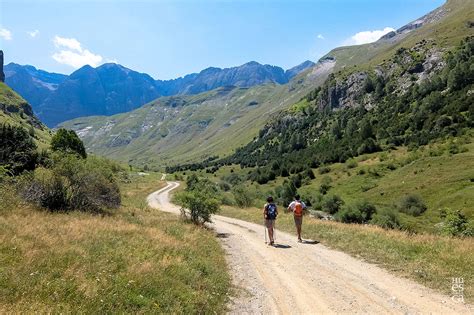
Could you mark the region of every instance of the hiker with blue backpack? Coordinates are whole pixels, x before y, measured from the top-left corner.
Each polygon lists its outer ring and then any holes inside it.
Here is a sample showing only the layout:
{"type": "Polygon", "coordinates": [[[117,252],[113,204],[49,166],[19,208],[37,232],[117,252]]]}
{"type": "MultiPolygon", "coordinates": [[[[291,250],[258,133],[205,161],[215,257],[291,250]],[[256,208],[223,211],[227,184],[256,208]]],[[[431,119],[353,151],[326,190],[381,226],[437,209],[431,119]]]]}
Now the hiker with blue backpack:
{"type": "Polygon", "coordinates": [[[296,227],[297,232],[298,242],[302,242],[301,233],[303,217],[303,212],[305,208],[306,210],[306,206],[300,199],[300,197],[301,196],[297,195],[294,197],[294,201],[291,202],[288,207],[288,211],[289,211],[293,212],[295,225],[296,227]]]}
{"type": "Polygon", "coordinates": [[[267,199],[267,203],[265,204],[263,213],[264,215],[264,224],[266,229],[267,229],[269,237],[269,245],[273,245],[274,243],[274,231],[275,221],[277,217],[278,213],[277,207],[273,200],[273,196],[269,196],[267,199]]]}

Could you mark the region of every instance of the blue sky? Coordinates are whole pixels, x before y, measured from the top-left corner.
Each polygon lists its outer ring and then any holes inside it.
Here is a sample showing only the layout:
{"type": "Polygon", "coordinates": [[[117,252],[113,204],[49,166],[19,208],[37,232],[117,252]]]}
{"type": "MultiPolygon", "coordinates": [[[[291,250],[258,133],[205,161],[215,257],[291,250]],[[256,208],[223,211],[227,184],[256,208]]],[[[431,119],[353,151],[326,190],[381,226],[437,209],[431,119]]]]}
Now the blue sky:
{"type": "Polygon", "coordinates": [[[148,73],[157,79],[168,79],[199,71],[209,66],[228,67],[239,65],[252,60],[266,64],[278,65],[286,69],[309,59],[315,61],[333,48],[343,45],[371,41],[389,28],[397,28],[421,16],[444,3],[443,0],[286,0],[196,1],[104,0],[100,1],[52,0],[46,1],[0,0],[0,48],[4,50],[6,63],[13,62],[32,65],[45,70],[69,74],[86,62],[95,66],[105,62],[116,62],[135,70],[148,73]]]}

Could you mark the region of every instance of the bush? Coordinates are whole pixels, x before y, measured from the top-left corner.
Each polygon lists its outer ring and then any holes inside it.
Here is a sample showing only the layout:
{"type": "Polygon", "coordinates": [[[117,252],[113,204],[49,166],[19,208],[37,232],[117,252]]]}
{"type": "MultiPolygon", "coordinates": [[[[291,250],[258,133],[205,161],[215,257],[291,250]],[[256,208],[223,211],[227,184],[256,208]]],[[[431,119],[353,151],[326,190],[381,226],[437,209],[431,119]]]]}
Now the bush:
{"type": "Polygon", "coordinates": [[[331,196],[327,196],[323,198],[321,205],[321,209],[326,212],[330,214],[334,214],[338,212],[341,208],[344,203],[342,199],[338,196],[337,195],[333,195],[331,196]]]}
{"type": "Polygon", "coordinates": [[[112,166],[108,164],[101,159],[95,158],[84,160],[71,155],[58,155],[54,157],[54,164],[51,169],[41,168],[36,169],[32,174],[25,175],[20,188],[21,194],[25,200],[38,206],[54,211],[61,210],[66,211],[77,210],[97,212],[105,209],[118,208],[121,202],[120,191],[115,179],[112,166]]]}
{"type": "Polygon", "coordinates": [[[20,127],[14,127],[4,124],[0,125],[0,166],[7,170],[10,175],[17,175],[26,170],[33,170],[35,167],[37,154],[36,151],[37,147],[32,138],[24,128],[20,127]]]}
{"type": "Polygon", "coordinates": [[[249,207],[252,205],[253,199],[251,192],[243,185],[240,185],[233,187],[231,191],[234,197],[236,203],[238,207],[245,208],[249,207]]]}
{"type": "Polygon", "coordinates": [[[332,169],[328,166],[323,165],[321,166],[320,166],[318,170],[320,174],[326,174],[330,172],[331,170],[332,169]]]}
{"type": "Polygon", "coordinates": [[[376,213],[376,207],[373,205],[365,201],[358,203],[354,205],[348,206],[343,207],[340,211],[336,213],[336,220],[346,223],[359,223],[359,224],[368,222],[372,217],[373,214],[376,213]]]}
{"type": "Polygon", "coordinates": [[[398,208],[401,212],[414,216],[418,216],[425,212],[427,208],[424,202],[420,196],[416,195],[411,195],[411,194],[403,197],[398,204],[398,208]]]}
{"type": "Polygon", "coordinates": [[[364,218],[362,213],[354,206],[345,206],[338,212],[337,212],[335,216],[336,220],[345,223],[359,223],[359,224],[364,222],[364,218]]]}
{"type": "Polygon", "coordinates": [[[366,222],[370,220],[371,220],[372,217],[377,211],[376,207],[372,204],[366,201],[363,201],[356,204],[356,209],[359,210],[363,217],[363,221],[366,222]]]}
{"type": "Polygon", "coordinates": [[[397,212],[392,209],[384,209],[377,211],[373,216],[370,222],[370,223],[381,227],[387,229],[398,229],[401,227],[399,217],[397,212]]]}
{"type": "Polygon", "coordinates": [[[87,158],[87,154],[83,143],[81,140],[73,130],[68,130],[61,128],[56,133],[52,138],[51,143],[51,149],[54,151],[59,151],[65,153],[72,154],[76,154],[83,158],[87,158]]]}
{"type": "Polygon", "coordinates": [[[202,224],[206,222],[211,222],[211,215],[216,213],[219,211],[220,207],[219,208],[220,203],[214,194],[209,193],[209,191],[205,190],[194,189],[189,191],[183,191],[176,194],[176,199],[178,203],[182,206],[181,211],[185,217],[188,212],[192,222],[195,224],[202,224]]]}
{"type": "Polygon", "coordinates": [[[350,159],[346,162],[346,166],[349,170],[350,169],[354,168],[358,166],[358,162],[354,159],[350,159]]]}
{"type": "Polygon", "coordinates": [[[321,186],[320,184],[319,192],[324,195],[327,193],[332,186],[331,185],[332,179],[328,176],[324,176],[322,179],[321,186]]]}
{"type": "Polygon", "coordinates": [[[230,184],[224,181],[220,181],[218,184],[219,188],[223,191],[227,192],[227,191],[231,190],[231,188],[230,184]]]}
{"type": "Polygon", "coordinates": [[[442,224],[441,229],[442,234],[450,236],[474,236],[474,228],[472,224],[468,220],[464,214],[458,210],[444,209],[441,214],[441,217],[444,219],[442,224]]]}

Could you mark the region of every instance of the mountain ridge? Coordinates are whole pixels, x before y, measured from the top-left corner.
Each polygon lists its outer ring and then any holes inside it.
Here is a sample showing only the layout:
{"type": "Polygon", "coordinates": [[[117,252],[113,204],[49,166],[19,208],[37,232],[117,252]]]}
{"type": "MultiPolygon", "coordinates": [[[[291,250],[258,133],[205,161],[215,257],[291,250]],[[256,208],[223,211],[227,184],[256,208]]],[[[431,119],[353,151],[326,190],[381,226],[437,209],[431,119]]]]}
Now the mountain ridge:
{"type": "Polygon", "coordinates": [[[311,61],[307,61],[286,71],[279,67],[251,61],[240,66],[225,68],[209,67],[198,73],[194,73],[171,80],[156,80],[147,74],[138,72],[115,63],[106,63],[94,68],[88,65],[83,66],[68,76],[37,69],[31,65],[21,66],[12,62],[6,66],[6,83],[23,96],[32,104],[35,111],[42,120],[49,126],[54,126],[60,122],[78,117],[97,115],[112,115],[118,113],[131,111],[161,96],[196,94],[224,86],[250,87],[262,84],[270,83],[287,84],[291,78],[315,64],[311,61]]]}

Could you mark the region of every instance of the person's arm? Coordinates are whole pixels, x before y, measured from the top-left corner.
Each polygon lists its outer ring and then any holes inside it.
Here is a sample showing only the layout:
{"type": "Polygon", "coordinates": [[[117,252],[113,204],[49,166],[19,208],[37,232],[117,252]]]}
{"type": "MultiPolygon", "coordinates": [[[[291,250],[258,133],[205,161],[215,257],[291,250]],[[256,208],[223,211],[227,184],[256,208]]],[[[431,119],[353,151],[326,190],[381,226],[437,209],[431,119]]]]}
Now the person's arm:
{"type": "Polygon", "coordinates": [[[303,209],[307,209],[307,207],[305,203],[303,202],[301,202],[303,207],[303,209]]]}
{"type": "Polygon", "coordinates": [[[264,219],[268,218],[267,217],[267,206],[265,203],[263,213],[264,219]]]}
{"type": "Polygon", "coordinates": [[[294,202],[291,202],[288,207],[287,209],[289,212],[293,212],[293,206],[294,202]]]}

